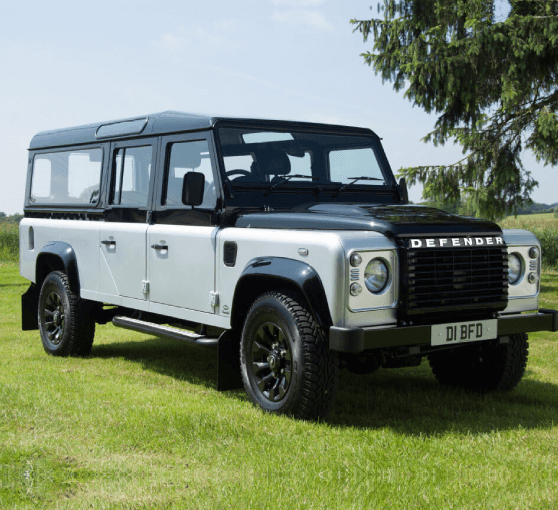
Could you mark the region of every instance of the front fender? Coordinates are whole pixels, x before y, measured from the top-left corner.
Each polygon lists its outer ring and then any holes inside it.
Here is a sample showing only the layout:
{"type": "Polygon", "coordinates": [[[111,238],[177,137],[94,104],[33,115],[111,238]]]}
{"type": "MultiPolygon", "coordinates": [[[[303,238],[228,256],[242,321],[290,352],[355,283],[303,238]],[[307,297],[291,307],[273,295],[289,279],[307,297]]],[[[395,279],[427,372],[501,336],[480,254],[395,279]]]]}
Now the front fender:
{"type": "Polygon", "coordinates": [[[284,281],[286,285],[296,287],[303,295],[311,311],[322,327],[327,329],[332,325],[332,321],[327,299],[321,279],[313,267],[302,261],[279,257],[258,257],[248,262],[237,283],[234,302],[236,302],[237,293],[243,289],[251,287],[254,281],[263,278],[270,278],[280,281],[284,281]]]}

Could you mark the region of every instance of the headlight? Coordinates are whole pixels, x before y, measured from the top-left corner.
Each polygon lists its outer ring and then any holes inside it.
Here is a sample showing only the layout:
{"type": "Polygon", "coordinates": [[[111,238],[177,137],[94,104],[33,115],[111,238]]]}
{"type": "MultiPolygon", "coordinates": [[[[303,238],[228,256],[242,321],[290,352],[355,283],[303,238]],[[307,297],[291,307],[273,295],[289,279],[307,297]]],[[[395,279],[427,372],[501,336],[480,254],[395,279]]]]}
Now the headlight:
{"type": "Polygon", "coordinates": [[[379,258],[375,258],[370,261],[366,267],[364,275],[365,280],[365,284],[368,290],[373,293],[378,293],[385,289],[389,281],[389,270],[385,261],[379,258]]]}
{"type": "Polygon", "coordinates": [[[522,259],[519,254],[515,253],[509,254],[508,265],[508,282],[512,285],[518,283],[523,275],[523,264],[522,259]]]}

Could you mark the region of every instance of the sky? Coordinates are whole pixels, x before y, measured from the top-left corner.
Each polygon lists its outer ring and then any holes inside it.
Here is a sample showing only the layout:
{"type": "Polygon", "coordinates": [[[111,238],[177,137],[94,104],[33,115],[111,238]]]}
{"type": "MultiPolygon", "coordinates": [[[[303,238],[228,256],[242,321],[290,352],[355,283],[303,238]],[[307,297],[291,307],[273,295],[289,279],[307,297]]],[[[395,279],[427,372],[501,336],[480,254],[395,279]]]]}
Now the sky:
{"type": "MultiPolygon", "coordinates": [[[[74,1],[1,2],[0,20],[0,211],[10,214],[22,212],[29,142],[36,132],[170,110],[219,116],[285,119],[371,127],[380,137],[395,174],[400,167],[431,164],[450,164],[462,158],[460,147],[452,145],[437,148],[420,140],[433,128],[436,118],[413,105],[369,68],[359,54],[371,49],[371,41],[364,43],[361,33],[354,32],[349,20],[375,18],[377,0],[154,0],[78,2],[74,1]]],[[[555,185],[556,169],[540,165],[529,155],[523,162],[540,184],[531,197],[536,201],[550,204],[558,201],[555,185]]],[[[410,200],[421,201],[421,187],[410,188],[410,200]]]]}

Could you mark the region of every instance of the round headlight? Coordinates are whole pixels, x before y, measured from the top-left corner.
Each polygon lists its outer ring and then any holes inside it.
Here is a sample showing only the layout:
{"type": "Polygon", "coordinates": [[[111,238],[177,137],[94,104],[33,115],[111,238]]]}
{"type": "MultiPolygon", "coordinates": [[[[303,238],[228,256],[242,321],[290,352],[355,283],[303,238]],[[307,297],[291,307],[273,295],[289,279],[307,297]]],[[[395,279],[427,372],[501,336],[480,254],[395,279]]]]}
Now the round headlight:
{"type": "Polygon", "coordinates": [[[516,284],[521,278],[523,274],[523,265],[522,260],[517,253],[513,253],[509,255],[508,264],[508,280],[509,284],[516,284]]]}
{"type": "Polygon", "coordinates": [[[378,293],[385,289],[389,281],[389,270],[385,261],[379,258],[375,258],[370,261],[366,267],[364,275],[365,280],[365,284],[368,290],[373,293],[378,293]]]}

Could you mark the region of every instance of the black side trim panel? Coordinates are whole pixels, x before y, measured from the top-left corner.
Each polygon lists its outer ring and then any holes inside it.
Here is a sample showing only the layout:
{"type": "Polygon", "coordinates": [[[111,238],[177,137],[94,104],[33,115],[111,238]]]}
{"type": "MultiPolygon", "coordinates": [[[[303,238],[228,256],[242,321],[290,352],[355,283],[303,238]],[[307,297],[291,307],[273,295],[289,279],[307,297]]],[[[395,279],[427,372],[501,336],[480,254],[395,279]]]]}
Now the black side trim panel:
{"type": "Polygon", "coordinates": [[[57,241],[48,243],[41,249],[37,258],[36,273],[36,282],[39,284],[45,276],[49,264],[44,265],[43,262],[47,262],[50,257],[56,257],[61,262],[63,269],[69,277],[70,286],[73,292],[79,295],[80,288],[77,258],[74,250],[70,244],[64,242],[57,241]]]}
{"type": "Polygon", "coordinates": [[[22,331],[38,330],[38,305],[39,289],[36,284],[32,283],[27,291],[21,296],[22,318],[22,331]]]}
{"type": "Polygon", "coordinates": [[[323,327],[328,328],[332,323],[331,315],[329,309],[323,285],[319,276],[315,269],[306,263],[296,260],[278,257],[262,257],[251,260],[247,265],[240,277],[235,290],[235,301],[238,292],[248,281],[259,278],[271,277],[279,280],[283,280],[287,283],[294,284],[304,296],[311,310],[318,321],[323,327]]]}

